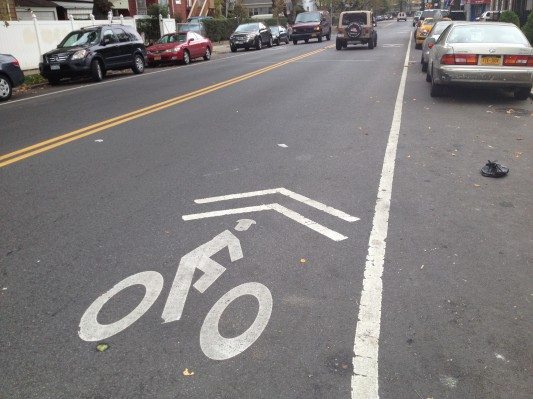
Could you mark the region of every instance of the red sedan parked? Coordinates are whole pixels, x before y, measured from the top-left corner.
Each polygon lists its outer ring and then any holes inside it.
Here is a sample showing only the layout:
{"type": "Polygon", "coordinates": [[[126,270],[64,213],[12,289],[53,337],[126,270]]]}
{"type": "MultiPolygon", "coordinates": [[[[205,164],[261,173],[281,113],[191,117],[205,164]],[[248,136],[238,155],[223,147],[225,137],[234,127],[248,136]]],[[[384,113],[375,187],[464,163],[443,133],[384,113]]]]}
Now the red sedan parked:
{"type": "Polygon", "coordinates": [[[206,61],[211,58],[212,48],[212,44],[210,40],[194,32],[180,32],[162,36],[155,44],[147,48],[148,66],[154,66],[159,63],[165,62],[169,62],[189,64],[192,59],[203,57],[206,61]]]}

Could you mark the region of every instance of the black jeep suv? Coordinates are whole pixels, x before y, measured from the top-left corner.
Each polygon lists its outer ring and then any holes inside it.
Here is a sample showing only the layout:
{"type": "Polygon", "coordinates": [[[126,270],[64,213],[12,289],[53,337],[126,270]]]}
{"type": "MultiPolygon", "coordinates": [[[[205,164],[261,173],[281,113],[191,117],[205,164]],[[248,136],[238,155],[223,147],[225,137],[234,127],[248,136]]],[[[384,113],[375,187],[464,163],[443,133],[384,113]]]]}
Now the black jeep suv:
{"type": "Polygon", "coordinates": [[[144,72],[146,56],[146,49],[140,36],[131,26],[113,25],[92,26],[71,32],[63,39],[56,49],[44,54],[42,61],[39,65],[40,73],[52,84],[57,84],[63,78],[68,78],[80,76],[90,76],[95,81],[101,81],[105,75],[107,70],[131,68],[137,74],[144,72]]]}

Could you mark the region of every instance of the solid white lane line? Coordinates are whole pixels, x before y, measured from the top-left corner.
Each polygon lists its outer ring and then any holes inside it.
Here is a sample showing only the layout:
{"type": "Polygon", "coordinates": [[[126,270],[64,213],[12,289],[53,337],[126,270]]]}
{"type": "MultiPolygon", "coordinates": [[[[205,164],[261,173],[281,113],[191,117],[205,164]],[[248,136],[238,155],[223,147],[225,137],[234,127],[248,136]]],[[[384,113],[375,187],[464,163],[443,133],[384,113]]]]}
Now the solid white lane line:
{"type": "Polygon", "coordinates": [[[198,199],[194,200],[195,203],[202,204],[223,201],[260,196],[275,194],[281,194],[312,207],[349,222],[354,222],[360,220],[360,219],[337,209],[326,205],[318,201],[309,198],[282,187],[280,188],[270,189],[234,194],[198,199]]]}
{"type": "Polygon", "coordinates": [[[269,210],[273,210],[319,233],[335,241],[341,241],[347,238],[347,237],[322,225],[307,218],[302,215],[283,206],[277,203],[270,204],[265,204],[258,206],[254,206],[221,210],[195,214],[183,215],[182,219],[186,221],[195,220],[230,215],[239,214],[269,210]]]}
{"type": "Polygon", "coordinates": [[[352,385],[352,398],[379,399],[379,384],[378,365],[380,329],[383,285],[382,281],[391,198],[396,155],[402,116],[402,109],[405,86],[409,63],[409,57],[412,35],[410,35],[395,105],[394,112],[384,159],[378,191],[371,233],[370,234],[364,274],[363,289],[361,293],[354,345],[354,349],[352,385]]]}

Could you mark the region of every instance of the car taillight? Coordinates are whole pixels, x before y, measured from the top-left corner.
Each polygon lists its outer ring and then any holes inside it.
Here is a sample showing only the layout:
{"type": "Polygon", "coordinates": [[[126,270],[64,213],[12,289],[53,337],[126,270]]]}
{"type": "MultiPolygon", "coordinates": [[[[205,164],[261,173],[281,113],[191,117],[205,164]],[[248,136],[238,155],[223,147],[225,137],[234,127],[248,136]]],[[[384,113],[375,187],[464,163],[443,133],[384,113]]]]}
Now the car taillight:
{"type": "Polygon", "coordinates": [[[11,63],[14,65],[15,65],[15,66],[20,68],[20,65],[18,60],[17,59],[13,59],[15,60],[11,63]]]}
{"type": "Polygon", "coordinates": [[[503,65],[506,66],[533,66],[533,56],[521,55],[506,55],[504,56],[503,65]]]}
{"type": "Polygon", "coordinates": [[[441,64],[446,65],[477,65],[478,61],[478,55],[474,54],[444,54],[441,59],[441,64]]]}

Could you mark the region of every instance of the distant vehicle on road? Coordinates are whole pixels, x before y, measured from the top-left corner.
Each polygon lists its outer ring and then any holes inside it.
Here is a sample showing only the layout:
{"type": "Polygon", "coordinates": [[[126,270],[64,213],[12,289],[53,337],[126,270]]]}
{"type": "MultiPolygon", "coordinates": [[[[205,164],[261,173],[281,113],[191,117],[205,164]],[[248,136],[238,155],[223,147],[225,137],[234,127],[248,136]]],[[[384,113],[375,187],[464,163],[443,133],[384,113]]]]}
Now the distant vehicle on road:
{"type": "Polygon", "coordinates": [[[374,28],[373,17],[373,13],[370,11],[346,11],[340,13],[336,42],[336,49],[340,50],[347,47],[348,44],[359,44],[368,45],[368,49],[373,49],[377,44],[377,33],[374,28]]]}
{"type": "Polygon", "coordinates": [[[273,46],[273,35],[269,28],[263,22],[259,22],[255,23],[248,23],[239,25],[230,37],[230,48],[232,52],[236,52],[238,48],[243,48],[246,50],[253,48],[259,50],[265,45],[269,47],[273,46]]]}
{"type": "Polygon", "coordinates": [[[211,59],[212,49],[212,44],[210,40],[194,32],[181,32],[162,36],[155,44],[147,48],[147,55],[148,65],[152,67],[160,63],[167,62],[189,64],[191,60],[202,57],[207,61],[211,59]]]}
{"type": "Polygon", "coordinates": [[[20,67],[19,63],[17,59],[11,55],[7,54],[0,54],[0,101],[8,101],[12,94],[12,89],[20,85],[24,82],[24,75],[20,67]]]}
{"type": "Polygon", "coordinates": [[[397,22],[402,21],[400,20],[407,21],[407,17],[405,12],[398,12],[397,17],[397,22]]]}
{"type": "Polygon", "coordinates": [[[496,23],[475,22],[461,23],[457,22],[447,27],[430,51],[426,80],[431,83],[431,96],[436,97],[443,94],[443,87],[453,85],[486,87],[495,88],[506,88],[512,90],[516,99],[527,100],[533,85],[533,49],[524,34],[513,23],[496,23]]]}
{"type": "Polygon", "coordinates": [[[271,26],[270,29],[272,33],[273,41],[273,43],[279,46],[282,42],[286,44],[289,44],[289,38],[288,31],[285,27],[278,25],[276,26],[271,26]]]}
{"type": "Polygon", "coordinates": [[[422,11],[416,11],[413,18],[413,23],[412,25],[414,28],[419,19],[422,13],[422,11]]]}
{"type": "Polygon", "coordinates": [[[421,49],[424,41],[425,40],[436,21],[432,18],[428,17],[423,20],[424,21],[419,21],[420,25],[416,30],[415,35],[415,48],[417,49],[421,49]]]}
{"type": "Polygon", "coordinates": [[[331,17],[328,11],[313,11],[309,12],[303,12],[298,14],[292,27],[291,39],[292,39],[294,46],[301,40],[308,44],[310,38],[317,38],[318,42],[322,42],[324,36],[327,40],[331,40],[331,17]]]}
{"type": "Polygon", "coordinates": [[[476,18],[476,21],[499,21],[501,12],[499,11],[485,11],[480,16],[476,18]]]}
{"type": "Polygon", "coordinates": [[[58,84],[61,79],[82,76],[89,76],[95,81],[101,81],[108,70],[131,68],[135,74],[144,73],[146,50],[142,38],[133,28],[125,25],[109,25],[93,26],[70,32],[61,42],[55,50],[45,53],[39,66],[41,75],[53,85],[58,84]]]}
{"type": "Polygon", "coordinates": [[[207,37],[206,32],[205,26],[204,26],[203,22],[192,22],[188,23],[180,23],[176,24],[177,30],[178,33],[183,32],[194,32],[199,34],[204,37],[207,37]]]}
{"type": "Polygon", "coordinates": [[[424,41],[422,45],[422,56],[421,58],[422,72],[426,72],[428,63],[430,49],[434,46],[440,35],[449,25],[453,23],[453,21],[443,20],[441,21],[437,21],[433,26],[427,37],[424,41]]]}

